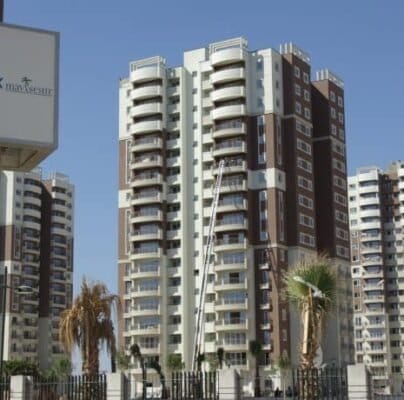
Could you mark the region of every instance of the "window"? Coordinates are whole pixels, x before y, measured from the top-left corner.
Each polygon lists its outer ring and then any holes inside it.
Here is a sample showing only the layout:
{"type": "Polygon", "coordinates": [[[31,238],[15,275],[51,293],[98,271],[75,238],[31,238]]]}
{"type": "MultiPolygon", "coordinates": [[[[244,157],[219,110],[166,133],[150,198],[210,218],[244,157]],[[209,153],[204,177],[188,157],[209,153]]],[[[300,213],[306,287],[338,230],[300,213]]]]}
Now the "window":
{"type": "Polygon", "coordinates": [[[313,228],[314,226],[314,220],[313,218],[302,213],[299,213],[299,220],[300,224],[308,227],[313,228]]]}
{"type": "Polygon", "coordinates": [[[301,114],[301,104],[299,102],[295,102],[295,110],[297,114],[301,114]]]}
{"type": "Polygon", "coordinates": [[[299,194],[298,200],[300,205],[309,209],[313,209],[313,200],[310,198],[301,194],[299,194]]]}
{"type": "Polygon", "coordinates": [[[300,78],[300,68],[298,66],[294,66],[294,74],[296,78],[300,78]]]}
{"type": "Polygon", "coordinates": [[[335,102],[336,98],[335,92],[331,91],[330,92],[330,100],[333,102],[335,102]]]}
{"type": "Polygon", "coordinates": [[[344,122],[344,114],[342,113],[338,113],[338,119],[341,124],[345,123],[344,122]]]}
{"type": "Polygon", "coordinates": [[[338,96],[338,106],[343,107],[343,98],[340,96],[338,96]]]}
{"type": "Polygon", "coordinates": [[[297,161],[297,165],[299,168],[304,170],[310,173],[312,172],[312,163],[300,157],[298,157],[297,161]]]}
{"type": "Polygon", "coordinates": [[[301,88],[299,84],[295,84],[295,94],[298,96],[302,95],[301,94],[301,88]]]}
{"type": "Polygon", "coordinates": [[[311,113],[310,109],[306,108],[304,108],[304,115],[306,119],[310,119],[311,117],[311,113]]]}
{"type": "Polygon", "coordinates": [[[313,187],[312,181],[301,176],[298,176],[298,186],[307,190],[312,191],[313,187]]]}
{"type": "Polygon", "coordinates": [[[310,93],[309,91],[305,89],[304,92],[304,98],[306,101],[310,101],[310,93]]]}
{"type": "Polygon", "coordinates": [[[309,82],[309,74],[305,72],[303,72],[303,79],[304,83],[308,84],[309,82]]]}
{"type": "Polygon", "coordinates": [[[297,148],[307,154],[310,155],[312,154],[311,145],[302,140],[298,138],[297,139],[297,148]]]}
{"type": "Polygon", "coordinates": [[[332,106],[330,111],[331,115],[331,118],[336,119],[336,109],[333,107],[332,106]]]}

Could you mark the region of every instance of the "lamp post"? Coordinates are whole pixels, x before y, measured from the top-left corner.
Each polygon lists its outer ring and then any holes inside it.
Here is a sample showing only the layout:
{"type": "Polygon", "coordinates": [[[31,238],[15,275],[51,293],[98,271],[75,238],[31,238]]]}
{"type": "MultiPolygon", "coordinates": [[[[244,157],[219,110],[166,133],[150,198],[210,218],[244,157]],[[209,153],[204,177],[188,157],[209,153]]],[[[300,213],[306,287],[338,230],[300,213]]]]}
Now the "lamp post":
{"type": "Polygon", "coordinates": [[[20,294],[31,294],[36,291],[31,287],[26,285],[22,285],[17,287],[14,287],[7,285],[8,270],[7,267],[4,267],[4,272],[1,276],[2,278],[0,284],[1,294],[0,298],[1,302],[0,308],[1,314],[1,329],[0,352],[0,379],[2,379],[3,373],[3,368],[4,348],[5,326],[6,303],[7,297],[7,289],[11,289],[15,291],[20,294]]]}

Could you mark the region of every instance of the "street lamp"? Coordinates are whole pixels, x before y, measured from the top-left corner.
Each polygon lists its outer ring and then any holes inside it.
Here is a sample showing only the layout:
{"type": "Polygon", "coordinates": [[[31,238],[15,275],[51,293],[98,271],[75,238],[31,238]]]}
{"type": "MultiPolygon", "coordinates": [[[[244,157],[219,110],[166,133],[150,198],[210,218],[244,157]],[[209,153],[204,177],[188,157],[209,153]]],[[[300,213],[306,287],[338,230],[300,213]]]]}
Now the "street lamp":
{"type": "Polygon", "coordinates": [[[37,291],[33,288],[27,285],[23,285],[16,287],[14,287],[7,285],[7,281],[8,271],[7,267],[4,267],[4,274],[1,275],[2,279],[0,283],[1,294],[0,298],[1,302],[0,310],[1,314],[1,330],[0,353],[0,379],[2,378],[3,372],[4,345],[5,327],[6,302],[7,296],[7,289],[11,289],[22,295],[25,294],[31,294],[37,291]]]}

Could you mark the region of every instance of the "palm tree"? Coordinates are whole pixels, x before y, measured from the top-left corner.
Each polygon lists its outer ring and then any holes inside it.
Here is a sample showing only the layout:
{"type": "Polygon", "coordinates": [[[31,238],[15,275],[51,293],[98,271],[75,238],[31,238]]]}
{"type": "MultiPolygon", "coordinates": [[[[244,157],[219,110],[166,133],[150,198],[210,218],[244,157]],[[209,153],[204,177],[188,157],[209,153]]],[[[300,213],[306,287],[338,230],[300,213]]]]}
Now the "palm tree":
{"type": "Polygon", "coordinates": [[[102,283],[89,284],[84,277],[81,286],[81,293],[75,298],[72,308],[65,310],[61,315],[59,333],[61,342],[67,352],[71,352],[76,345],[79,347],[81,353],[83,374],[91,376],[98,374],[99,368],[99,354],[100,346],[105,344],[108,352],[113,356],[115,349],[115,338],[112,317],[113,307],[119,314],[120,310],[119,297],[109,292],[106,286],[102,283]]]}
{"type": "Polygon", "coordinates": [[[254,392],[254,396],[257,397],[261,397],[260,385],[259,366],[259,359],[262,353],[262,346],[260,342],[256,340],[252,340],[249,344],[249,349],[251,354],[255,359],[255,371],[254,392]]]}
{"type": "Polygon", "coordinates": [[[140,349],[139,345],[135,343],[130,348],[130,352],[133,357],[139,361],[142,372],[142,400],[146,399],[146,386],[147,374],[146,367],[143,356],[140,349]]]}
{"type": "Polygon", "coordinates": [[[330,315],[336,302],[336,293],[337,279],[329,259],[325,256],[321,256],[309,263],[304,262],[296,266],[285,275],[286,294],[291,303],[300,311],[304,330],[301,345],[301,367],[309,369],[314,367],[314,361],[321,342],[322,333],[327,319],[330,315]]]}
{"type": "Polygon", "coordinates": [[[283,398],[286,399],[286,389],[285,391],[286,383],[286,378],[285,380],[287,370],[290,369],[291,365],[290,360],[287,353],[285,351],[285,353],[281,355],[278,359],[277,363],[277,367],[279,370],[281,376],[282,386],[283,398]]]}
{"type": "Polygon", "coordinates": [[[219,365],[219,368],[222,369],[223,367],[224,355],[224,351],[223,347],[219,347],[217,350],[217,357],[219,365]]]}
{"type": "Polygon", "coordinates": [[[184,369],[184,364],[182,360],[182,355],[177,353],[171,353],[173,354],[169,354],[167,358],[166,366],[169,371],[180,371],[184,369]]]}
{"type": "Polygon", "coordinates": [[[159,376],[161,385],[162,387],[162,392],[161,397],[162,399],[166,399],[168,398],[168,394],[167,392],[165,376],[163,372],[162,371],[161,365],[155,360],[152,360],[149,365],[149,366],[155,370],[159,376]]]}

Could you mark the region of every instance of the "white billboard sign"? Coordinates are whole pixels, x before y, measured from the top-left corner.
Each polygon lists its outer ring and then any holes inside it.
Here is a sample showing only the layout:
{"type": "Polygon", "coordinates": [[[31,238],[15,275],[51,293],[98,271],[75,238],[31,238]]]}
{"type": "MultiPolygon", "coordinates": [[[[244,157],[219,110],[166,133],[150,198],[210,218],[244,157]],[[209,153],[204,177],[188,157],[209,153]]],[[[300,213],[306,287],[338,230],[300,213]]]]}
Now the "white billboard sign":
{"type": "Polygon", "coordinates": [[[10,25],[0,23],[0,169],[28,170],[34,167],[48,155],[56,149],[58,140],[58,79],[59,37],[58,33],[10,25]]]}

